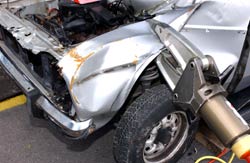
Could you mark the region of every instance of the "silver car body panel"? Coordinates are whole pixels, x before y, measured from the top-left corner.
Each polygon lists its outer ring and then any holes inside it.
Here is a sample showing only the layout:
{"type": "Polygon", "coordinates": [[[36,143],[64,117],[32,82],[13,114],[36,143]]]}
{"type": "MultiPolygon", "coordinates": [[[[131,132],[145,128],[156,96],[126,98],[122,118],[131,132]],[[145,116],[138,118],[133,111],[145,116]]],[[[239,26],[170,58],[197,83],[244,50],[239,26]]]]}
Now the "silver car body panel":
{"type": "MultiPolygon", "coordinates": [[[[157,57],[157,63],[161,63],[162,51],[167,48],[154,30],[147,21],[126,25],[107,33],[84,42],[77,46],[71,49],[62,47],[57,39],[40,30],[30,22],[18,18],[5,9],[0,8],[0,24],[6,28],[11,33],[24,48],[30,49],[35,55],[45,51],[49,53],[59,60],[58,66],[62,68],[62,74],[68,86],[73,101],[73,105],[72,109],[76,112],[79,120],[84,121],[93,118],[93,124],[104,119],[110,119],[121,107],[127,98],[136,81],[147,66],[157,57]]],[[[243,44],[249,20],[249,16],[246,14],[250,8],[250,3],[246,0],[216,0],[202,3],[199,8],[193,7],[187,7],[171,9],[172,6],[189,6],[193,4],[193,1],[179,1],[175,4],[176,1],[167,1],[168,5],[160,6],[159,10],[150,11],[158,14],[154,19],[163,23],[168,24],[181,34],[204,54],[212,56],[215,60],[221,73],[230,65],[236,66],[238,61],[243,44]]],[[[152,3],[163,3],[161,1],[132,0],[138,11],[144,9],[151,9],[152,3]]],[[[162,68],[161,71],[173,81],[172,88],[178,80],[178,75],[172,75],[168,68],[162,68]]],[[[249,85],[250,74],[250,70],[248,69],[239,87],[241,89],[249,85]]],[[[185,68],[185,62],[180,67],[185,68]]],[[[100,128],[103,124],[96,126],[100,128]]],[[[175,51],[171,52],[175,55],[175,51]]],[[[177,45],[173,43],[173,46],[177,45]]]]}
{"type": "MultiPolygon", "coordinates": [[[[219,70],[221,73],[230,65],[236,66],[238,62],[240,56],[248,25],[250,18],[250,14],[248,14],[250,7],[250,2],[247,0],[219,0],[213,1],[204,2],[201,6],[193,15],[180,33],[185,37],[204,53],[203,54],[212,56],[218,66],[219,70]]],[[[249,86],[250,76],[250,69],[247,68],[243,79],[236,90],[238,91],[245,88],[249,86]]],[[[249,57],[248,64],[249,68],[250,59],[249,57]]]]}
{"type": "MultiPolygon", "coordinates": [[[[184,7],[192,5],[195,1],[193,0],[150,0],[152,1],[144,0],[124,0],[127,5],[129,5],[133,6],[137,13],[139,13],[143,11],[146,11],[151,14],[158,14],[162,13],[163,15],[166,11],[170,10],[176,6],[180,7],[184,7]]],[[[197,3],[200,3],[200,0],[198,1],[196,0],[196,4],[197,3]]]]}
{"type": "MultiPolygon", "coordinates": [[[[52,55],[57,59],[60,59],[65,52],[65,50],[63,46],[59,43],[57,39],[50,35],[44,32],[36,26],[30,22],[24,19],[21,19],[16,16],[6,9],[1,7],[0,8],[0,24],[12,34],[23,48],[30,50],[35,54],[39,54],[41,52],[46,52],[52,55]]],[[[46,5],[43,6],[46,7],[46,5]]]]}
{"type": "MultiPolygon", "coordinates": [[[[80,120],[84,120],[97,115],[104,114],[108,112],[116,112],[122,106],[130,92],[130,91],[142,72],[160,53],[164,47],[164,46],[152,29],[148,22],[145,21],[121,27],[118,29],[85,42],[68,52],[58,65],[61,67],[63,76],[67,83],[72,97],[77,114],[80,120]]],[[[175,15],[166,16],[165,14],[162,18],[158,17],[156,19],[165,19],[170,21],[166,23],[172,24],[178,31],[181,28],[191,15],[196,8],[192,6],[191,10],[186,9],[175,12],[175,15]]]]}

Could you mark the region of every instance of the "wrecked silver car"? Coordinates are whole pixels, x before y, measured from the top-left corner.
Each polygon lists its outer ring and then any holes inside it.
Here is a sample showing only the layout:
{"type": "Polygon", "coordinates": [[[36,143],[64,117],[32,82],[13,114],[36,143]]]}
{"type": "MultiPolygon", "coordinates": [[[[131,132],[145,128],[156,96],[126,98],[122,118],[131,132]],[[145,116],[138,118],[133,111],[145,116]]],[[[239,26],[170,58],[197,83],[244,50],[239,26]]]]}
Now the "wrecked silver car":
{"type": "MultiPolygon", "coordinates": [[[[150,163],[169,162],[176,162],[183,154],[191,142],[198,126],[199,118],[196,114],[200,110],[184,109],[188,108],[182,95],[196,97],[195,90],[188,81],[194,81],[197,74],[193,76],[183,75],[190,64],[192,68],[200,64],[206,78],[195,84],[201,87],[218,84],[204,91],[207,96],[221,94],[227,89],[230,95],[245,89],[250,86],[250,69],[245,69],[249,60],[248,55],[244,54],[248,50],[246,40],[250,15],[246,14],[250,7],[250,3],[246,0],[234,1],[230,0],[206,1],[157,0],[153,1],[135,0],[40,0],[33,1],[21,0],[19,1],[1,1],[0,14],[0,63],[18,83],[28,98],[28,108],[35,117],[47,117],[61,128],[65,134],[73,138],[84,138],[105,125],[112,119],[117,118],[119,122],[114,139],[114,154],[117,161],[122,163],[131,162],[146,162],[150,163]],[[199,61],[189,62],[194,58],[199,58],[199,61]],[[205,84],[208,80],[211,85],[205,84]]],[[[237,134],[230,137],[220,137],[225,145],[229,145],[250,128],[244,126],[237,134]]],[[[201,107],[203,103],[194,102],[190,99],[188,104],[194,107],[201,107]]]]}

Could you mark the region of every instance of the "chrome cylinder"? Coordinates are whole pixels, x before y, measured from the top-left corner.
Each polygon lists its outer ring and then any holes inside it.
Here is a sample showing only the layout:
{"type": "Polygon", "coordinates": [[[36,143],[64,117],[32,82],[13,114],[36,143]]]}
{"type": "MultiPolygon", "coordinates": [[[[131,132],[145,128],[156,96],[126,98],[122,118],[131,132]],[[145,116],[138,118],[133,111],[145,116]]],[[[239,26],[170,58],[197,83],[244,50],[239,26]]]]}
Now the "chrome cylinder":
{"type": "Polygon", "coordinates": [[[220,95],[216,95],[207,101],[201,108],[199,112],[201,116],[208,125],[215,133],[225,146],[228,147],[232,146],[234,142],[248,131],[249,131],[249,127],[245,120],[241,117],[234,107],[231,104],[224,96],[220,95]]]}

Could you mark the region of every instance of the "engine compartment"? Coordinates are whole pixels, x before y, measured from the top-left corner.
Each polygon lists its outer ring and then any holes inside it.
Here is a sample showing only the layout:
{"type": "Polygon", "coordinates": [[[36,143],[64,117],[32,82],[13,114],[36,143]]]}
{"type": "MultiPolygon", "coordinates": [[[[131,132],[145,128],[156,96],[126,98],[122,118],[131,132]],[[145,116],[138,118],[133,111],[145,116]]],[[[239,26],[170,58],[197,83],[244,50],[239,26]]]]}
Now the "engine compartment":
{"type": "MultiPolygon", "coordinates": [[[[135,22],[141,21],[154,17],[145,13],[135,14],[133,8],[133,7],[125,5],[125,3],[121,0],[109,2],[102,0],[85,0],[81,1],[61,0],[48,0],[35,3],[25,6],[12,7],[3,10],[2,14],[4,18],[8,18],[6,21],[10,26],[9,30],[3,26],[0,25],[0,33],[4,34],[3,42],[13,53],[38,80],[49,93],[50,98],[57,106],[61,112],[74,119],[75,113],[71,114],[72,98],[65,80],[62,75],[62,70],[58,65],[58,61],[62,55],[79,43],[120,27],[120,26],[135,22]]],[[[144,30],[139,27],[139,31],[144,30]]]]}
{"type": "Polygon", "coordinates": [[[118,0],[110,2],[107,2],[107,0],[77,0],[73,1],[69,0],[57,0],[57,6],[53,7],[46,6],[45,12],[41,13],[37,13],[27,12],[27,8],[19,9],[15,14],[26,19],[42,29],[46,32],[56,37],[61,44],[66,47],[75,44],[82,42],[86,40],[114,29],[122,25],[137,21],[148,17],[135,17],[133,7],[125,5],[125,4],[122,0],[118,0]]]}

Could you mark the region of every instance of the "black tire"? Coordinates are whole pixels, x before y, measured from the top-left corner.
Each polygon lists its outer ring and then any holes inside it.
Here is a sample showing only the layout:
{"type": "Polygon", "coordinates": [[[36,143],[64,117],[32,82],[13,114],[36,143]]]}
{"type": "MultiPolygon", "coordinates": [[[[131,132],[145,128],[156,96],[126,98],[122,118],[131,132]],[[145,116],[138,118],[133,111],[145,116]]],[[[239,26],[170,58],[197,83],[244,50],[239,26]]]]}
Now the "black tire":
{"type": "MultiPolygon", "coordinates": [[[[151,131],[166,115],[174,113],[179,113],[180,110],[175,107],[172,103],[172,94],[170,90],[164,85],[159,85],[147,91],[133,102],[126,111],[123,116],[119,123],[114,136],[113,147],[113,151],[115,159],[119,163],[141,163],[145,162],[144,152],[145,148],[144,146],[146,141],[148,137],[152,132],[151,131]]],[[[198,120],[190,124],[187,119],[187,126],[185,135],[185,139],[182,139],[182,143],[176,151],[173,156],[168,158],[167,161],[160,158],[167,158],[166,151],[164,156],[160,156],[156,159],[160,159],[157,161],[153,161],[158,163],[163,162],[177,162],[178,159],[183,156],[184,152],[187,150],[193,139],[196,131],[198,127],[198,120]]],[[[187,118],[187,115],[184,111],[184,113],[187,118]]]]}

